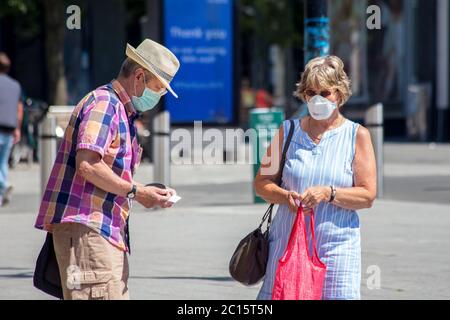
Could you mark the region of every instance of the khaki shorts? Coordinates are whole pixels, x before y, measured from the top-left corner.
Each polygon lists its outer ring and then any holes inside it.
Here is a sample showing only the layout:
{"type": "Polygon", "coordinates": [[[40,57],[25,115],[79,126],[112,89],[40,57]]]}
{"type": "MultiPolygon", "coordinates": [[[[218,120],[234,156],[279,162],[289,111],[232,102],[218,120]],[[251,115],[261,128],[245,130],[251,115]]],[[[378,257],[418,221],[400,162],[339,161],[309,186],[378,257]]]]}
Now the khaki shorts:
{"type": "Polygon", "coordinates": [[[89,300],[93,299],[104,300],[129,300],[129,293],[127,284],[129,275],[128,259],[126,253],[114,246],[98,233],[90,228],[84,225],[76,223],[62,223],[53,226],[53,237],[55,252],[59,267],[61,278],[64,297],[65,300],[89,300]]]}

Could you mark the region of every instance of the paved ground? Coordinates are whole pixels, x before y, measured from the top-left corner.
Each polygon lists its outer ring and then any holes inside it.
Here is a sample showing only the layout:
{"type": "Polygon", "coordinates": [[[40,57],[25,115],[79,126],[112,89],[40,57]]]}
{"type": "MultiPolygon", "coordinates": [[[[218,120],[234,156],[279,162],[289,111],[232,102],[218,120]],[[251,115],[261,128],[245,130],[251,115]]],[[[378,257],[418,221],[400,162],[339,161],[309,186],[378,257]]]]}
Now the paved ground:
{"type": "MultiPolygon", "coordinates": [[[[252,204],[251,181],[251,167],[243,165],[222,166],[177,166],[172,169],[173,185],[184,199],[174,208],[166,211],[145,210],[137,205],[131,221],[133,253],[130,259],[131,271],[130,287],[133,299],[254,299],[259,287],[247,288],[232,281],[227,270],[228,260],[241,237],[256,226],[265,206],[252,204]]],[[[436,146],[404,144],[388,144],[385,148],[385,198],[378,200],[371,210],[360,210],[363,250],[362,289],[363,299],[450,299],[450,250],[450,238],[447,233],[450,225],[450,146],[436,146]],[[373,271],[373,265],[381,271],[381,289],[369,290],[367,284],[373,271]]],[[[39,168],[35,166],[31,168],[21,167],[10,174],[17,190],[11,207],[0,209],[0,299],[48,299],[32,287],[32,274],[35,260],[45,235],[32,228],[38,205],[39,168]]],[[[143,164],[138,173],[138,180],[143,182],[152,181],[151,167],[143,164]]]]}

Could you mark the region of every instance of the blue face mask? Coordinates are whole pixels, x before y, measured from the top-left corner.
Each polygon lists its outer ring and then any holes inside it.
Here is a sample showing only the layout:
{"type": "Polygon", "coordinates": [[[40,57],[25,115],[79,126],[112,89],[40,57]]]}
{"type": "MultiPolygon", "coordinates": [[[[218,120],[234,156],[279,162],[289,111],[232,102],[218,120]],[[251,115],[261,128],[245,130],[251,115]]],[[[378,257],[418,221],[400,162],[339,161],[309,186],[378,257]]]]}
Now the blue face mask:
{"type": "MultiPolygon", "coordinates": [[[[160,100],[162,95],[159,93],[153,91],[146,87],[145,87],[144,91],[141,97],[133,96],[132,97],[132,102],[136,110],[141,113],[144,112],[149,111],[156,107],[160,100]]],[[[146,83],[145,78],[145,74],[144,77],[144,83],[146,83]]],[[[136,93],[136,88],[135,90],[135,95],[136,93]]]]}

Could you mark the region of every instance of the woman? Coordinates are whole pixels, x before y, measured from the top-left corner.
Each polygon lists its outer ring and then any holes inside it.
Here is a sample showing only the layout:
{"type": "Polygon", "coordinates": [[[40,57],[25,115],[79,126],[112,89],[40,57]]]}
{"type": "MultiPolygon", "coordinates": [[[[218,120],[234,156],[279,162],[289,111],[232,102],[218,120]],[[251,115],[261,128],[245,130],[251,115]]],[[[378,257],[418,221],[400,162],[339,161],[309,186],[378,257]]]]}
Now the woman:
{"type": "Polygon", "coordinates": [[[266,156],[255,180],[256,193],[267,201],[280,205],[271,227],[269,239],[270,250],[266,276],[257,299],[271,299],[278,261],[284,253],[298,206],[302,204],[306,217],[306,225],[309,225],[309,215],[314,209],[315,219],[316,245],[319,257],[327,266],[327,272],[323,289],[323,299],[360,299],[361,265],[361,254],[359,220],[356,210],[371,207],[376,196],[376,163],[370,135],[367,129],[347,119],[341,114],[340,109],[351,95],[350,82],[344,70],[344,63],[337,56],[327,56],[313,59],[307,64],[295,95],[308,104],[309,115],[300,120],[295,120],[295,131],[288,151],[282,178],[282,187],[277,187],[275,169],[279,163],[281,151],[290,127],[289,121],[285,121],[274,141],[276,145],[271,153],[272,145],[267,151],[266,156]]]}

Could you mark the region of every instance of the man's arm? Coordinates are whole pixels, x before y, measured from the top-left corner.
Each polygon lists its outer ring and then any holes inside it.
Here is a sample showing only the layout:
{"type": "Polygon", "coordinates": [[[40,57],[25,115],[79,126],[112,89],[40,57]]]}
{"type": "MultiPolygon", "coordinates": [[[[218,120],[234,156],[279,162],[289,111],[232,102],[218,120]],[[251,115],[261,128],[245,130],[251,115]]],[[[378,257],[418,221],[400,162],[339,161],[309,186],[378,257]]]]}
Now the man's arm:
{"type": "MultiPolygon", "coordinates": [[[[93,184],[97,187],[109,193],[116,194],[123,197],[127,197],[127,195],[132,189],[133,184],[121,178],[113,172],[111,168],[102,161],[100,154],[90,150],[82,149],[77,152],[76,165],[77,173],[93,184]]],[[[172,205],[166,201],[172,196],[171,189],[167,190],[151,187],[146,187],[141,184],[136,183],[137,187],[136,201],[137,201],[147,208],[158,206],[165,208],[169,207],[172,205]]]]}
{"type": "MultiPolygon", "coordinates": [[[[105,99],[96,99],[93,103],[85,107],[83,117],[78,129],[76,167],[77,173],[103,191],[124,197],[132,190],[132,183],[123,179],[114,172],[103,160],[103,156],[105,152],[117,136],[117,130],[119,122],[115,106],[105,99]]],[[[156,206],[166,208],[172,206],[167,201],[172,196],[173,190],[169,189],[164,190],[152,187],[145,187],[141,184],[134,183],[137,185],[137,191],[135,199],[145,207],[150,208],[156,206]]]]}
{"type": "Polygon", "coordinates": [[[17,118],[18,118],[17,126],[14,132],[14,144],[17,144],[21,139],[21,131],[23,119],[23,104],[21,100],[19,100],[18,105],[18,114],[17,118]]]}

